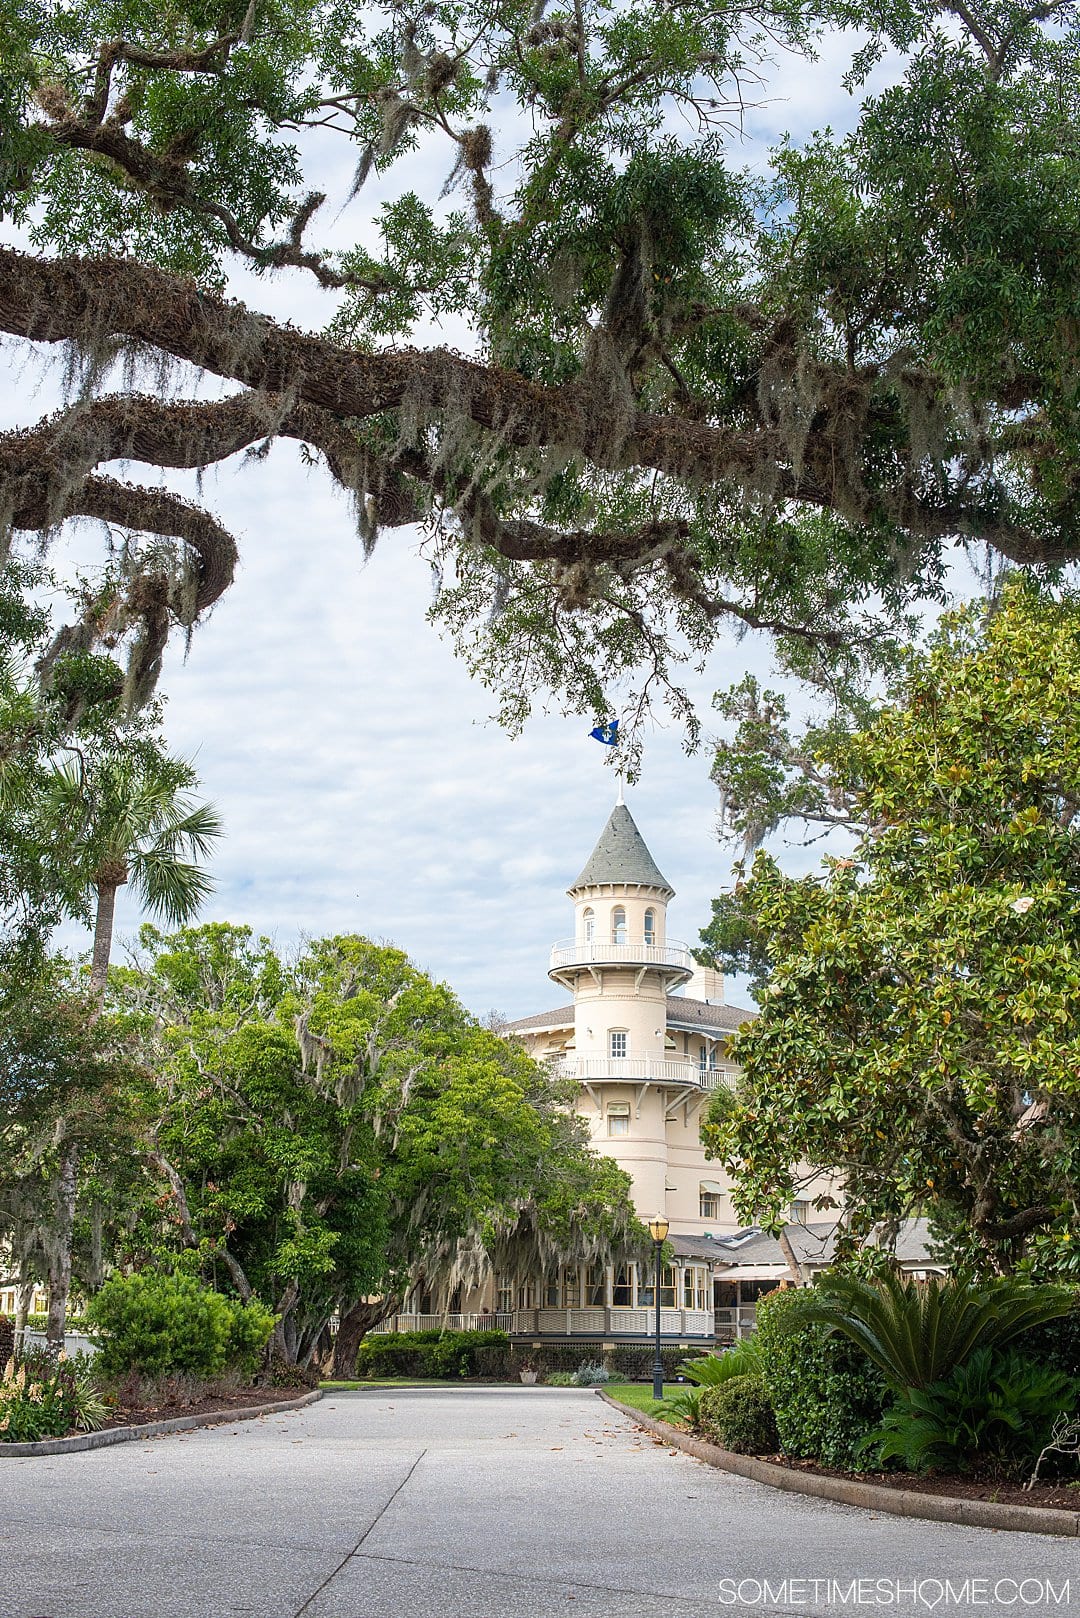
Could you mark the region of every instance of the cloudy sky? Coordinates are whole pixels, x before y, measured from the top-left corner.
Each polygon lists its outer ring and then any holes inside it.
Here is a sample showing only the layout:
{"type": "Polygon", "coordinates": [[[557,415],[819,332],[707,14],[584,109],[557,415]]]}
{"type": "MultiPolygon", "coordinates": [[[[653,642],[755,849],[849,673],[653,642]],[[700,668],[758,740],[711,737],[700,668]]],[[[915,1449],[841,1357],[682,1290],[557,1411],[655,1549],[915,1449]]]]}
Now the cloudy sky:
{"type": "MultiPolygon", "coordinates": [[[[202,499],[240,539],[241,564],[236,583],[197,633],[187,662],[172,648],[163,681],[170,745],[196,762],[206,795],[219,806],[228,832],[213,863],[218,888],[203,916],[246,924],[288,946],[303,936],[355,930],[400,945],[425,969],[450,982],[473,1010],[522,1015],[559,1003],[563,993],[546,981],[547,949],[573,925],[565,888],[583,866],[616,797],[616,778],[581,720],[539,715],[513,740],[488,720],[492,701],[423,619],[432,594],[429,570],[408,530],[387,534],[365,565],[348,508],[323,473],[302,467],[293,445],[276,445],[268,460],[251,468],[232,461],[205,478],[202,499]]],[[[628,795],[629,805],[657,861],[677,892],[668,915],[670,935],[693,943],[709,915],[709,901],[729,881],[730,857],[717,843],[708,749],[688,758],[675,727],[655,730],[648,742],[643,779],[628,795]]],[[[837,86],[851,47],[838,45],[815,66],[793,61],[781,66],[771,103],[748,117],[746,161],[754,160],[776,135],[850,123],[852,102],[837,86]]],[[[237,281],[234,290],[254,306],[314,329],[327,319],[326,301],[302,278],[281,275],[272,281],[237,281]]],[[[27,424],[56,405],[56,384],[9,344],[0,425],[27,424]]],[[[694,685],[705,710],[712,690],[736,681],[748,667],[768,674],[769,648],[759,641],[729,638],[694,685]]],[[[341,200],[348,191],[353,156],[345,151],[312,179],[341,200]]],[[[101,558],[97,535],[73,533],[61,554],[67,565],[101,558]]],[[[118,909],[118,933],[131,938],[140,918],[130,902],[118,909]]],[[[421,153],[411,183],[441,183],[421,153]]],[[[342,242],[357,228],[345,215],[336,228],[342,242]]],[[[76,950],[89,941],[73,930],[63,941],[76,950]]],[[[461,346],[462,332],[445,331],[441,337],[461,346]]],[[[788,848],[793,869],[808,856],[788,848]]],[[[169,485],[195,492],[182,477],[169,485]]]]}

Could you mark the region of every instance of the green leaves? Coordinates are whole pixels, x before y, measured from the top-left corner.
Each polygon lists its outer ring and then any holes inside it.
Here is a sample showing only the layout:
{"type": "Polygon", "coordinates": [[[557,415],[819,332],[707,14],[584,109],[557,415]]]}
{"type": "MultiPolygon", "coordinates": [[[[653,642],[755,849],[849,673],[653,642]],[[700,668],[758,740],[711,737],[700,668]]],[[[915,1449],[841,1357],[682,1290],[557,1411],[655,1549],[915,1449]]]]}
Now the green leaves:
{"type": "Polygon", "coordinates": [[[1075,1305],[1075,1294],[1065,1287],[1033,1286],[1003,1277],[979,1284],[957,1277],[918,1280],[888,1271],[874,1281],[834,1272],[825,1277],[802,1312],[806,1320],[828,1326],[853,1341],[881,1371],[894,1389],[923,1389],[943,1379],[980,1349],[1001,1348],[1031,1328],[1068,1313],[1075,1305]]]}
{"type": "Polygon", "coordinates": [[[293,1358],[309,1354],[331,1314],[368,1295],[393,1294],[455,1262],[512,1274],[554,1255],[567,1260],[633,1251],[642,1234],[629,1200],[629,1179],[609,1162],[595,1159],[560,1087],[518,1046],[475,1024],[449,990],[418,971],[401,951],[354,936],[315,940],[291,963],[245,929],[214,925],[166,937],[147,927],[142,941],[150,953],[139,969],[118,975],[118,993],[145,1017],[156,1073],[146,1101],[154,1117],[154,1165],[168,1187],[143,1212],[143,1239],[158,1249],[189,1248],[208,1272],[254,1288],[281,1311],[283,1341],[293,1358]]]}
{"type": "Polygon", "coordinates": [[[845,1190],[856,1245],[875,1223],[922,1212],[939,1222],[953,1258],[1005,1270],[1022,1259],[1033,1231],[1055,1234],[1039,1248],[1041,1265],[1064,1243],[1074,1216],[1080,1112],[1080,960],[1076,948],[1080,859],[1080,757],[1075,744],[1075,692],[1080,675],[1080,603],[1070,594],[1041,594],[1014,583],[993,609],[973,608],[947,619],[931,646],[894,680],[891,704],[850,735],[837,724],[798,738],[750,685],[732,699],[742,732],[718,762],[718,773],[760,819],[792,815],[848,823],[857,840],[849,859],[830,859],[821,875],[790,880],[763,854],[734,894],[719,902],[703,939],[717,959],[751,966],[764,986],[761,1017],[737,1039],[746,1084],[706,1125],[705,1140],[739,1175],[737,1201],[745,1217],[781,1218],[803,1164],[835,1170],[845,1190]]]}

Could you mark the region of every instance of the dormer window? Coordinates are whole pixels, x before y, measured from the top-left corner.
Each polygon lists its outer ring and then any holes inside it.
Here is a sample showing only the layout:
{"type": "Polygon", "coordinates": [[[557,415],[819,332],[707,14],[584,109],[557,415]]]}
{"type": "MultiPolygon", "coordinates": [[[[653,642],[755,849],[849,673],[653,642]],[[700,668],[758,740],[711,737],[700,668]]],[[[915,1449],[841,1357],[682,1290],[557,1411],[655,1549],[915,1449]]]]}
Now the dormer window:
{"type": "Polygon", "coordinates": [[[627,932],[626,913],[624,908],[620,906],[614,909],[612,913],[612,942],[618,945],[625,945],[627,941],[627,932]]]}
{"type": "Polygon", "coordinates": [[[655,942],[655,912],[651,908],[646,910],[644,918],[644,941],[647,946],[652,946],[655,942]]]}

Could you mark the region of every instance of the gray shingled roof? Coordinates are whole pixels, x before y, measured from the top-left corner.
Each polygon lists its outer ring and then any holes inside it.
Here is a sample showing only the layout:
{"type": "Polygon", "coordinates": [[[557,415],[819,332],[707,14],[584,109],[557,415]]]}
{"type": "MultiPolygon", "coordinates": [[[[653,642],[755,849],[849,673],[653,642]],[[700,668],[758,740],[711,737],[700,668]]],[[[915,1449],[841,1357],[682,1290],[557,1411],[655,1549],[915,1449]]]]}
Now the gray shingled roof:
{"type": "Polygon", "coordinates": [[[540,1031],[550,1028],[574,1027],[575,1009],[573,1004],[550,1011],[533,1015],[510,1022],[507,1026],[510,1031],[540,1031]]]}
{"type": "MultiPolygon", "coordinates": [[[[717,1004],[680,996],[667,996],[667,1025],[681,1028],[732,1031],[759,1014],[755,1011],[726,1004],[717,1004]]],[[[510,1030],[524,1032],[569,1027],[574,1025],[574,1008],[573,1004],[513,1021],[508,1026],[510,1030]]]]}
{"type": "Polygon", "coordinates": [[[662,890],[670,897],[675,892],[659,870],[625,804],[616,804],[590,857],[580,875],[568,892],[572,894],[579,889],[598,885],[644,885],[662,890]]]}
{"type": "Polygon", "coordinates": [[[667,1000],[667,1023],[669,1027],[734,1030],[759,1015],[757,1011],[726,1004],[715,1003],[679,995],[668,995],[667,1000]]]}
{"type": "MultiPolygon", "coordinates": [[[[727,1273],[730,1279],[737,1279],[737,1270],[742,1267],[786,1264],[778,1239],[755,1227],[749,1227],[738,1231],[710,1237],[673,1236],[672,1240],[677,1253],[683,1256],[706,1258],[731,1266],[727,1273]]],[[[800,1224],[791,1222],[784,1228],[799,1261],[813,1267],[826,1263],[832,1258],[837,1219],[800,1224]]],[[[903,1222],[897,1235],[895,1254],[899,1262],[915,1265],[935,1262],[930,1258],[928,1220],[915,1218],[903,1222]]]]}

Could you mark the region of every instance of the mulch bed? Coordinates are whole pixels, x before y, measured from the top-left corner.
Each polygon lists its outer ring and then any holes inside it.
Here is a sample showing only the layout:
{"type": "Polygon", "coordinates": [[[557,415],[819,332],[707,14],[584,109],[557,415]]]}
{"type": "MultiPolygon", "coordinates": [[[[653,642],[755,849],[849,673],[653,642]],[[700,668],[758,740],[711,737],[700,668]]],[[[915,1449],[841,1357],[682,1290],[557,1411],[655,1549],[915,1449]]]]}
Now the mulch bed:
{"type": "Polygon", "coordinates": [[[1080,1512],[1080,1485],[1071,1486],[1065,1479],[1037,1483],[1031,1490],[1024,1490],[1019,1483],[981,1480],[975,1478],[941,1474],[914,1474],[907,1472],[851,1472],[828,1468],[811,1461],[795,1460],[783,1455],[771,1455],[762,1458],[793,1471],[841,1479],[867,1482],[890,1489],[1021,1506],[1057,1508],[1080,1512]]]}
{"type": "Polygon", "coordinates": [[[238,1390],[225,1395],[195,1399],[181,1399],[167,1400],[155,1405],[118,1405],[101,1424],[103,1429],[133,1426],[195,1415],[205,1415],[288,1401],[299,1397],[311,1390],[305,1386],[279,1388],[263,1386],[238,1390]]]}

